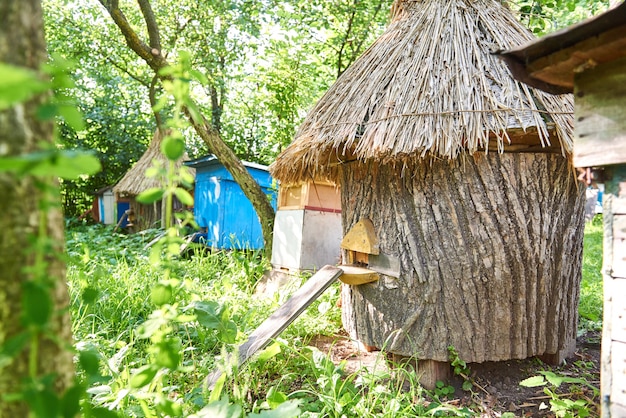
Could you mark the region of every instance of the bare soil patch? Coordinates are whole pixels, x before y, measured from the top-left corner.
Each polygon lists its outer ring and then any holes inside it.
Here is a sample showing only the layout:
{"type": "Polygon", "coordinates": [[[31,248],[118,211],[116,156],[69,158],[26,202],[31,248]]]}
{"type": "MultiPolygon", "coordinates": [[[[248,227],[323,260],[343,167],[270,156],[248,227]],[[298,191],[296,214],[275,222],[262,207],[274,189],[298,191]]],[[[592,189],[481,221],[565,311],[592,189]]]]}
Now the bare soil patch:
{"type": "MultiPolygon", "coordinates": [[[[500,417],[503,412],[511,412],[517,417],[555,417],[555,413],[550,411],[550,397],[544,393],[543,387],[528,388],[518,385],[522,380],[538,375],[540,371],[550,370],[561,376],[583,378],[598,389],[600,384],[600,334],[596,332],[589,332],[577,339],[577,348],[573,357],[567,359],[563,365],[551,366],[536,358],[498,362],[470,363],[471,379],[474,385],[472,391],[466,392],[461,389],[463,379],[457,375],[448,383],[456,388],[454,394],[448,401],[459,406],[466,406],[479,413],[481,417],[500,417]]],[[[357,372],[363,368],[374,370],[388,367],[386,355],[378,351],[368,352],[344,334],[332,336],[316,336],[309,344],[328,354],[334,363],[346,362],[345,372],[349,374],[357,372]]],[[[590,403],[589,411],[591,416],[599,416],[599,395],[585,385],[564,384],[554,391],[567,399],[584,399],[590,403]]]]}

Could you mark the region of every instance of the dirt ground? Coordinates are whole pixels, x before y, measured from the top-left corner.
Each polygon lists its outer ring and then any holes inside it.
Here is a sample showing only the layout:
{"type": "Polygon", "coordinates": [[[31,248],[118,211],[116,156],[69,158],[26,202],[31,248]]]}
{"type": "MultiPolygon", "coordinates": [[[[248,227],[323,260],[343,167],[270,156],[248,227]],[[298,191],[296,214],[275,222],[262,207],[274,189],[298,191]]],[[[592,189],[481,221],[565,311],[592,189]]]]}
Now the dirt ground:
{"type": "MultiPolygon", "coordinates": [[[[600,385],[600,332],[589,332],[577,339],[577,347],[574,356],[558,367],[548,365],[535,358],[499,362],[469,363],[473,388],[471,392],[466,392],[461,389],[463,378],[455,376],[449,384],[455,387],[455,391],[448,402],[460,406],[467,406],[474,411],[479,411],[481,417],[499,417],[505,412],[511,412],[517,417],[555,417],[554,412],[550,412],[550,397],[544,393],[543,387],[522,388],[519,384],[523,379],[538,375],[538,371],[551,370],[561,376],[583,378],[598,389],[600,385]]],[[[364,367],[370,369],[387,367],[385,356],[380,352],[367,352],[361,349],[345,335],[329,336],[317,336],[309,344],[327,353],[336,364],[346,360],[346,373],[353,373],[364,367]]],[[[594,394],[593,390],[584,385],[573,385],[563,384],[555,391],[565,398],[574,400],[583,398],[592,405],[588,408],[591,416],[599,416],[599,395],[594,394]]]]}

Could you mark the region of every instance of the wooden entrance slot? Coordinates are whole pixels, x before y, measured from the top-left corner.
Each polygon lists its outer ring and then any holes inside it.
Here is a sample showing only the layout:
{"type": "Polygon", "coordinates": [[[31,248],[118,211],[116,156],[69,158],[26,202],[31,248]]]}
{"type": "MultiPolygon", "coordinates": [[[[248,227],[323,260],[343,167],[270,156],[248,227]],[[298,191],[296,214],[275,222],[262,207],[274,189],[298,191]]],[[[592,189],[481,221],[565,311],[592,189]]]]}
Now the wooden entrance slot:
{"type": "Polygon", "coordinates": [[[341,248],[345,250],[345,255],[344,262],[340,267],[344,272],[340,279],[343,283],[351,285],[357,285],[369,283],[379,280],[380,276],[377,272],[366,268],[369,264],[369,255],[378,255],[380,252],[378,239],[376,236],[373,224],[370,219],[362,219],[354,225],[350,231],[346,234],[341,243],[341,248]]]}

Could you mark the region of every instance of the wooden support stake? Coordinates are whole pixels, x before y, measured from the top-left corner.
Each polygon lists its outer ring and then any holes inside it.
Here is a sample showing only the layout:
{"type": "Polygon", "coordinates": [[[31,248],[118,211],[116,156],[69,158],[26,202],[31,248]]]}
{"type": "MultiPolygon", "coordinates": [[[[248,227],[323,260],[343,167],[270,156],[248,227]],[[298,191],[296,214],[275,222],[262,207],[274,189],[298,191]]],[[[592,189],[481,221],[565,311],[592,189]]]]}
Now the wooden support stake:
{"type": "MultiPolygon", "coordinates": [[[[258,351],[264,348],[283,331],[344,272],[341,269],[328,265],[322,268],[314,275],[298,290],[292,295],[290,299],[277,310],[252,333],[246,342],[239,347],[239,354],[238,363],[240,367],[258,351]]],[[[205,385],[211,390],[222,375],[222,370],[217,369],[206,377],[205,385]]]]}
{"type": "Polygon", "coordinates": [[[424,360],[415,359],[414,357],[409,357],[392,354],[392,363],[399,365],[411,365],[419,378],[419,383],[425,388],[429,390],[435,389],[437,381],[441,381],[445,382],[449,381],[452,376],[450,363],[426,359],[424,360]]]}

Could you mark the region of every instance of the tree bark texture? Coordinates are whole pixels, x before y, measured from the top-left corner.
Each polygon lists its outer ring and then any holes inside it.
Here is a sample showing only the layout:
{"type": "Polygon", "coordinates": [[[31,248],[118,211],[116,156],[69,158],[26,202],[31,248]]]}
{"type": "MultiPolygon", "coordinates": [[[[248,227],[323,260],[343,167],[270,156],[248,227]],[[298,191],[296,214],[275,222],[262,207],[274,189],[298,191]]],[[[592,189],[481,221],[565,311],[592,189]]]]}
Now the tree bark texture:
{"type": "Polygon", "coordinates": [[[576,336],[584,225],[584,187],[579,184],[567,158],[554,154],[491,154],[470,156],[452,161],[413,161],[396,166],[354,162],[342,166],[342,205],[344,234],[363,217],[372,220],[379,240],[381,253],[401,258],[401,274],[399,279],[382,275],[378,282],[357,286],[343,286],[343,322],[352,337],[395,354],[439,361],[448,361],[448,346],[454,346],[462,359],[468,362],[498,361],[547,354],[562,355],[572,349],[576,336]]]}
{"type": "MultiPolygon", "coordinates": [[[[30,178],[1,173],[0,178],[0,231],[0,341],[0,345],[21,332],[21,295],[23,283],[30,279],[27,269],[33,262],[33,254],[27,250],[33,245],[29,242],[29,236],[36,235],[39,227],[38,205],[43,195],[30,178]]],[[[47,212],[48,235],[54,247],[48,256],[49,266],[48,275],[56,280],[52,296],[55,312],[48,329],[55,338],[40,338],[37,370],[40,375],[56,374],[56,389],[62,393],[72,382],[74,374],[72,352],[68,350],[71,344],[71,326],[67,309],[69,300],[65,279],[65,267],[61,261],[64,237],[59,195],[54,202],[56,206],[47,212]]],[[[41,6],[39,0],[26,0],[22,1],[0,0],[0,61],[16,66],[37,69],[46,59],[46,53],[41,6]]],[[[36,111],[42,99],[35,99],[0,112],[0,155],[18,155],[34,151],[39,141],[51,141],[53,129],[51,122],[42,123],[36,119],[36,111]]],[[[24,349],[12,362],[0,364],[0,394],[5,395],[19,391],[20,381],[29,375],[28,364],[28,350],[24,349]]],[[[0,395],[0,417],[28,417],[28,409],[25,404],[17,402],[5,402],[0,395]]]]}

